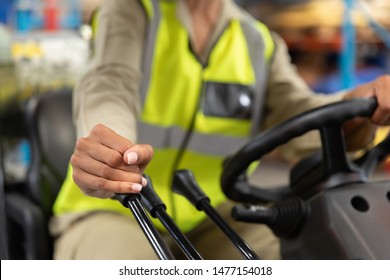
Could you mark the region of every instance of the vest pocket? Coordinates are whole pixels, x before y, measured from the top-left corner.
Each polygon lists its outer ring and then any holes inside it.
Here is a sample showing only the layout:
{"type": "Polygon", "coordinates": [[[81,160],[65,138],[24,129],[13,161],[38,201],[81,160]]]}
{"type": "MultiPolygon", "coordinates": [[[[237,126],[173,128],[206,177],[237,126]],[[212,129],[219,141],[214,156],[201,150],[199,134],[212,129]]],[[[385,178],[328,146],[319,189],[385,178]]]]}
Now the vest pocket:
{"type": "Polygon", "coordinates": [[[247,85],[228,83],[206,82],[204,86],[204,93],[201,102],[201,110],[205,116],[210,116],[226,118],[243,119],[250,119],[252,114],[254,93],[253,89],[247,85]]]}

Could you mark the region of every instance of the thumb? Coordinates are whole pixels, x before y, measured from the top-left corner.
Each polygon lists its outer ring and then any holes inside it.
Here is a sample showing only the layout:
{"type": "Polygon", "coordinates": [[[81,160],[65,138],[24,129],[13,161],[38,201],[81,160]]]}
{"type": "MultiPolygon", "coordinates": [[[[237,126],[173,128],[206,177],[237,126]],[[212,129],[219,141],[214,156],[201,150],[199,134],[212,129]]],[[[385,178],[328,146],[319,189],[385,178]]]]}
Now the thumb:
{"type": "Polygon", "coordinates": [[[123,160],[128,164],[138,164],[142,173],[145,168],[149,162],[150,162],[153,157],[153,150],[152,146],[145,144],[139,144],[133,146],[125,151],[123,155],[123,160]]]}

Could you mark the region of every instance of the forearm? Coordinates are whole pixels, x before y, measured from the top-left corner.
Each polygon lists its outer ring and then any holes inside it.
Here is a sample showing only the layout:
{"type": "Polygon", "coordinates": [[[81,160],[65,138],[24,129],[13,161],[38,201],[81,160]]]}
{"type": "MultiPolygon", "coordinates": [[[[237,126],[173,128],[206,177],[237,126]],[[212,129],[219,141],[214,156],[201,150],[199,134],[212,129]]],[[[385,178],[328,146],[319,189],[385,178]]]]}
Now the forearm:
{"type": "Polygon", "coordinates": [[[103,124],[110,128],[119,134],[134,142],[136,141],[136,121],[139,110],[138,89],[138,85],[136,73],[126,70],[121,64],[111,68],[108,66],[92,70],[82,79],[75,90],[74,115],[78,137],[84,137],[89,134],[93,127],[98,124],[103,124]]]}
{"type": "Polygon", "coordinates": [[[74,98],[74,115],[77,131],[79,137],[87,135],[96,124],[103,124],[109,127],[119,134],[133,141],[136,141],[136,120],[140,111],[139,98],[139,89],[141,78],[141,62],[145,33],[146,20],[143,10],[138,1],[117,0],[104,2],[99,12],[97,33],[94,44],[95,48],[92,67],[80,81],[75,89],[74,98]]]}

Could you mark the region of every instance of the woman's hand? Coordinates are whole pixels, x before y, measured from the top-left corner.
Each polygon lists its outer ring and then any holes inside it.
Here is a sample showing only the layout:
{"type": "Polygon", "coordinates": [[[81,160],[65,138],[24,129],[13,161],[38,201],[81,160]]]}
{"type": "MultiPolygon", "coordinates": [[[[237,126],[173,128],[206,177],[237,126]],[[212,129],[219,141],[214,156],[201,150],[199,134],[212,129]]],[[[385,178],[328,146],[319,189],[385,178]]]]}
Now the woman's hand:
{"type": "Polygon", "coordinates": [[[378,106],[371,118],[371,123],[378,125],[390,125],[390,75],[385,75],[378,78],[372,82],[361,85],[352,90],[346,94],[345,99],[357,98],[362,97],[376,97],[378,104],[378,106]]]}
{"type": "Polygon", "coordinates": [[[75,151],[72,156],[70,162],[73,168],[73,179],[83,193],[94,197],[105,198],[113,197],[117,193],[136,193],[141,191],[142,187],[146,185],[146,180],[142,175],[145,168],[153,156],[153,148],[149,145],[137,145],[116,133],[104,125],[97,125],[92,130],[88,137],[77,139],[75,151]]]}
{"type": "Polygon", "coordinates": [[[367,97],[376,97],[378,105],[377,108],[370,119],[358,118],[348,122],[344,125],[344,129],[348,150],[352,151],[363,148],[369,144],[374,140],[376,130],[378,125],[385,126],[390,125],[390,75],[385,75],[378,78],[372,82],[361,85],[351,90],[345,95],[344,99],[360,98],[367,97]]]}

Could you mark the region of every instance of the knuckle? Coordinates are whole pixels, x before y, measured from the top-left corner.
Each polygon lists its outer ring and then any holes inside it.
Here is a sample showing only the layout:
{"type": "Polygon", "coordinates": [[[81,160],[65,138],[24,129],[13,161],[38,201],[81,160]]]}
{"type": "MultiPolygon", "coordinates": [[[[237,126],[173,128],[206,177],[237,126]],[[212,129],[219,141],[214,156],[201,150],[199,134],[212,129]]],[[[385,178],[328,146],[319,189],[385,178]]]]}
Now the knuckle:
{"type": "Polygon", "coordinates": [[[95,189],[98,190],[107,190],[108,185],[106,180],[99,178],[97,179],[95,179],[93,183],[95,189]]]}
{"type": "Polygon", "coordinates": [[[104,126],[101,124],[97,124],[94,126],[93,127],[91,131],[91,134],[97,133],[98,134],[103,130],[104,126]]]}
{"type": "Polygon", "coordinates": [[[154,153],[153,147],[151,145],[147,145],[147,149],[149,158],[152,158],[154,153]]]}
{"type": "Polygon", "coordinates": [[[82,181],[82,175],[79,169],[77,168],[73,168],[72,177],[73,180],[80,189],[85,189],[85,187],[82,181]]]}
{"type": "Polygon", "coordinates": [[[87,144],[88,140],[85,138],[81,138],[77,139],[75,146],[76,147],[76,151],[79,150],[83,150],[83,148],[87,146],[87,144]]]}
{"type": "Polygon", "coordinates": [[[130,172],[135,173],[139,173],[140,171],[140,169],[138,165],[131,165],[127,167],[127,171],[130,172]]]}
{"type": "Polygon", "coordinates": [[[76,155],[78,154],[72,154],[70,158],[70,162],[72,166],[79,166],[80,160],[78,156],[76,155]]]}
{"type": "Polygon", "coordinates": [[[73,168],[72,177],[72,178],[77,184],[79,176],[79,172],[77,168],[73,168]]]}
{"type": "Polygon", "coordinates": [[[108,165],[103,164],[99,169],[99,173],[101,177],[106,178],[110,177],[112,172],[111,166],[110,168],[108,165]]]}
{"type": "Polygon", "coordinates": [[[118,153],[119,154],[113,153],[109,153],[111,154],[107,155],[106,162],[109,166],[115,167],[119,166],[122,162],[122,156],[118,153]]]}
{"type": "Polygon", "coordinates": [[[381,77],[385,82],[390,83],[390,75],[386,74],[388,75],[384,75],[381,77]]]}
{"type": "Polygon", "coordinates": [[[383,75],[379,77],[378,77],[375,82],[377,83],[375,84],[385,85],[389,86],[390,84],[390,75],[383,75]]]}
{"type": "Polygon", "coordinates": [[[134,174],[133,178],[132,178],[135,183],[142,183],[142,176],[139,174],[134,174]]]}

